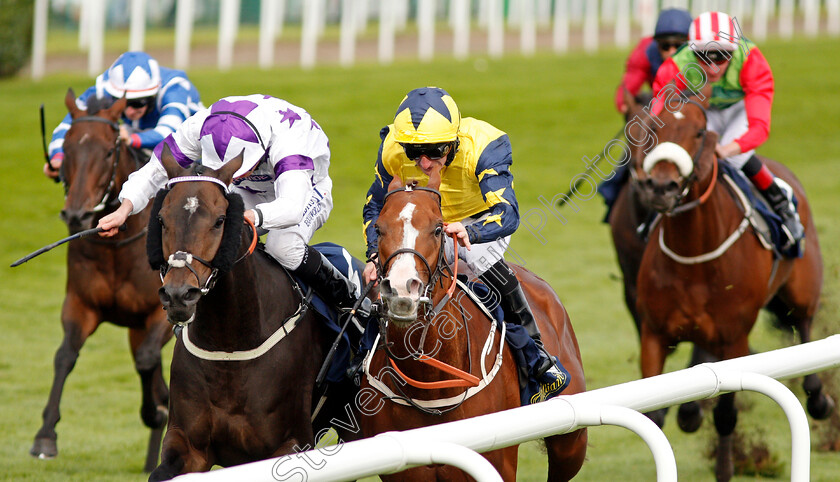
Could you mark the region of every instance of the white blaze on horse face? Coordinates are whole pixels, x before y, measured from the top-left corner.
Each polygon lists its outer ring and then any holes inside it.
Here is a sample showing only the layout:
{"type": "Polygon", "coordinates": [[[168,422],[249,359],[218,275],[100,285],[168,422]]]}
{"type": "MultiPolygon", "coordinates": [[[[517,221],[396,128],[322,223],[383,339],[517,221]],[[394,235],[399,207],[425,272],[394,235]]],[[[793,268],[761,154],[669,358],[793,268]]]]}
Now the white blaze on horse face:
{"type": "Polygon", "coordinates": [[[674,113],[674,117],[678,120],[681,120],[685,118],[685,115],[680,111],[678,111],[674,113]]]}
{"type": "Polygon", "coordinates": [[[197,209],[199,205],[199,202],[197,197],[188,197],[186,203],[183,207],[186,210],[190,213],[190,215],[194,214],[197,209]]]}
{"type": "Polygon", "coordinates": [[[88,132],[87,134],[86,132],[79,141],[79,144],[83,144],[84,143],[88,140],[89,136],[88,132]]]}
{"type": "MultiPolygon", "coordinates": [[[[418,295],[418,293],[410,293],[408,286],[409,281],[419,279],[415,263],[415,255],[408,253],[402,253],[395,258],[388,274],[388,279],[392,288],[396,290],[398,296],[403,297],[408,297],[412,295],[418,295]]],[[[416,249],[416,242],[420,232],[413,226],[412,221],[413,215],[416,205],[412,203],[408,203],[403,208],[398,217],[403,223],[403,238],[399,248],[416,249]]]]}

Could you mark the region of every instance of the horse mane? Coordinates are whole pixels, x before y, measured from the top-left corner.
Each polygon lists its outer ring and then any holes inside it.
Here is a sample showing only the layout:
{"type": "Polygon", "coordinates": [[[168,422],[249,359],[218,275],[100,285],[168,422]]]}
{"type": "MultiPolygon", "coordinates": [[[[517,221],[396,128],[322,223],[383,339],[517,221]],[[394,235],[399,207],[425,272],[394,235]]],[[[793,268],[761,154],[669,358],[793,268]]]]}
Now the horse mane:
{"type": "Polygon", "coordinates": [[[237,259],[237,256],[244,218],[244,202],[241,196],[235,193],[230,193],[226,196],[229,203],[225,219],[224,230],[219,248],[211,263],[212,266],[222,272],[226,272],[230,270],[237,259]]]}

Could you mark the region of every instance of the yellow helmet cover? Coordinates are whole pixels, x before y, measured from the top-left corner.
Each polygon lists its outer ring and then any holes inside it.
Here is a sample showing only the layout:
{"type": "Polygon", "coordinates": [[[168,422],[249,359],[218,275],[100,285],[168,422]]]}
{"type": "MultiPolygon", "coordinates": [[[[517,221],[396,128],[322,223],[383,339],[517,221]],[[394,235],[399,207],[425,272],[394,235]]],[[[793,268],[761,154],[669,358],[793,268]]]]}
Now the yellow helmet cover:
{"type": "Polygon", "coordinates": [[[461,118],[458,108],[451,96],[442,89],[434,87],[425,87],[412,90],[405,96],[397,110],[394,121],[394,135],[396,142],[411,144],[429,144],[456,141],[461,118]]]}

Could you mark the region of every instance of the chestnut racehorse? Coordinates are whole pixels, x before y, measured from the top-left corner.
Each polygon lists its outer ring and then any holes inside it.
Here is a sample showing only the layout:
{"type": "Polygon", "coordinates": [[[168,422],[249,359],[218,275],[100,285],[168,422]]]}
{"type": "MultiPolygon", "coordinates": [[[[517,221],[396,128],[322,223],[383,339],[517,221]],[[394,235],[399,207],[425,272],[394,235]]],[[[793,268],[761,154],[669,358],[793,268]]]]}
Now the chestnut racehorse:
{"type": "MultiPolygon", "coordinates": [[[[157,273],[150,269],[145,260],[145,238],[149,209],[127,220],[125,230],[110,239],[91,237],[69,243],[67,253],[67,285],[61,316],[65,336],[55,355],[53,383],[48,402],[43,414],[43,424],[36,435],[30,454],[40,458],[52,458],[58,454],[55,427],[60,418],[59,406],[65,381],[74,366],[84,342],[104,320],[128,328],[130,346],[136,369],[140,376],[142,391],[141,417],[145,425],[152,429],[145,466],[146,472],[156,467],[168,402],[168,389],[162,376],[161,348],[172,335],[157,293],[160,283],[157,273]]],[[[73,93],[70,89],[65,98],[65,104],[71,115],[72,123],[66,134],[64,145],[65,156],[61,168],[61,177],[66,193],[65,207],[60,214],[72,234],[97,225],[99,218],[115,210],[119,205],[117,195],[130,173],[139,167],[138,160],[118,138],[119,128],[117,123],[127,101],[122,99],[103,109],[93,95],[86,110],[78,107],[73,93]]]]}
{"type": "MultiPolygon", "coordinates": [[[[381,341],[365,365],[362,393],[377,389],[393,399],[360,420],[365,437],[388,431],[418,428],[521,406],[517,364],[491,317],[451,278],[451,270],[443,260],[443,222],[441,213],[438,174],[433,173],[427,188],[401,188],[401,180],[394,178],[376,224],[379,235],[380,293],[384,304],[380,332],[381,341]],[[413,284],[407,297],[398,296],[392,287],[413,284]],[[393,268],[399,259],[402,267],[417,275],[407,279],[393,268]]],[[[544,344],[550,353],[557,354],[572,378],[564,393],[572,394],[585,391],[584,374],[577,342],[568,314],[549,284],[523,268],[512,265],[538,321],[544,344]]],[[[571,433],[545,438],[549,461],[548,480],[569,480],[580,470],[586,453],[587,435],[585,428],[571,433]]],[[[396,474],[382,476],[383,480],[430,481],[471,480],[460,469],[439,465],[413,468],[396,474]]],[[[506,481],[515,480],[518,446],[511,446],[484,454],[506,481]]]]}
{"type": "MultiPolygon", "coordinates": [[[[312,420],[315,403],[315,379],[331,340],[300,289],[283,267],[257,246],[256,229],[250,224],[243,234],[244,208],[242,198],[226,189],[242,161],[242,153],[216,171],[196,163],[187,169],[180,166],[165,145],[160,159],[169,177],[169,188],[161,191],[155,201],[149,232],[149,263],[162,268],[163,284],[159,291],[171,323],[183,327],[174,348],[170,381],[171,385],[170,420],[163,444],[160,466],[151,474],[150,480],[167,480],[179,474],[209,470],[214,465],[231,466],[311,449],[316,443],[312,420]]],[[[347,391],[348,400],[330,396],[339,414],[356,393],[347,391]]],[[[327,407],[318,418],[330,420],[327,407]]]]}
{"type": "MultiPolygon", "coordinates": [[[[639,268],[637,309],[641,322],[641,373],[646,378],[662,373],[666,357],[680,341],[690,341],[722,360],[749,355],[748,336],[763,306],[773,313],[783,325],[795,329],[803,343],[810,341],[811,324],[818,306],[822,282],[822,258],[812,215],[802,185],[785,166],[768,159],[763,159],[772,172],[792,185],[799,202],[798,209],[806,233],[804,256],[796,259],[779,258],[770,250],[764,248],[746,220],[746,207],[738,201],[739,197],[721,173],[715,153],[717,134],[706,130],[706,105],[690,97],[661,112],[659,128],[649,124],[658,137],[658,145],[646,154],[639,149],[633,156],[636,181],[646,205],[662,213],[661,220],[652,230],[639,268]]],[[[716,473],[718,480],[729,480],[732,475],[732,437],[737,416],[733,393],[721,395],[714,411],[714,420],[719,439],[716,473]]],[[[822,419],[830,414],[834,403],[822,390],[821,380],[813,373],[802,380],[811,417],[822,419]]],[[[664,421],[664,411],[648,414],[660,427],[664,421]]],[[[699,411],[691,413],[680,411],[679,417],[702,417],[699,411]]]]}

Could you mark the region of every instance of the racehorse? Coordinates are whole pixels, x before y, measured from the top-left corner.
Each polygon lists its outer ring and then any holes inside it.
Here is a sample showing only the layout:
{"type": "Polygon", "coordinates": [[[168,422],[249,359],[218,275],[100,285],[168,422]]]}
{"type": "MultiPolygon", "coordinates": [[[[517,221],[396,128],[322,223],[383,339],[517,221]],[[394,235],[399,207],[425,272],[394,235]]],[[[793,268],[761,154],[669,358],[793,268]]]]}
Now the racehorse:
{"type": "MultiPolygon", "coordinates": [[[[433,173],[427,187],[403,188],[399,178],[394,178],[376,224],[379,235],[379,274],[384,316],[380,323],[381,344],[365,363],[362,394],[373,389],[383,391],[394,403],[379,402],[378,410],[371,410],[360,420],[365,437],[392,430],[404,430],[457,420],[520,406],[518,368],[502,334],[495,332],[495,323],[451,276],[443,258],[443,239],[438,173],[433,173]],[[409,296],[398,296],[396,286],[407,286],[409,296]],[[420,304],[436,307],[430,310],[420,304]]],[[[567,313],[549,284],[522,267],[513,266],[539,323],[543,341],[549,352],[560,354],[560,360],[572,377],[566,393],[577,393],[585,390],[584,374],[577,342],[567,313]]],[[[569,480],[579,471],[585,456],[587,440],[586,429],[581,429],[571,433],[545,438],[549,461],[548,480],[569,480]]],[[[416,467],[397,474],[382,476],[383,480],[471,480],[461,471],[450,466],[416,467]]],[[[483,454],[506,480],[515,480],[518,446],[512,446],[483,454]]]]}
{"type": "MultiPolygon", "coordinates": [[[[30,454],[39,458],[53,458],[58,454],[55,427],[60,418],[59,407],[65,381],[75,364],[83,344],[102,322],[107,321],[128,328],[130,346],[136,369],[140,376],[142,389],[141,417],[145,425],[152,428],[144,470],[149,471],[155,467],[166,417],[169,392],[162,375],[161,349],[172,334],[156,292],[160,284],[155,272],[149,268],[144,258],[144,242],[149,209],[130,218],[124,231],[109,239],[87,238],[69,244],[67,252],[67,277],[66,292],[61,315],[64,337],[55,355],[53,384],[43,416],[43,424],[37,433],[30,454]]],[[[119,204],[117,196],[128,175],[139,167],[139,161],[119,139],[117,122],[127,102],[122,98],[109,107],[101,108],[96,99],[90,101],[86,110],[77,106],[73,91],[69,89],[64,102],[73,121],[66,135],[64,145],[65,156],[59,173],[67,195],[61,216],[72,234],[93,227],[100,217],[116,209],[119,204]]]]}
{"type": "MultiPolygon", "coordinates": [[[[621,270],[625,304],[633,319],[638,334],[641,335],[641,320],[636,307],[637,299],[637,284],[640,265],[648,240],[648,231],[656,213],[653,209],[642,200],[642,193],[638,184],[629,180],[623,184],[607,218],[618,263],[621,270]]],[[[647,119],[644,109],[650,102],[652,96],[648,93],[634,97],[625,90],[624,97],[625,104],[628,108],[625,118],[625,135],[632,144],[637,144],[644,149],[631,150],[631,156],[628,162],[630,169],[635,163],[633,156],[641,156],[653,147],[642,119],[647,119]]],[[[700,412],[700,403],[693,401],[681,405],[677,421],[683,431],[694,432],[700,428],[702,417],[695,416],[700,412]]],[[[693,346],[689,366],[718,360],[699,346],[693,346]]],[[[632,180],[634,171],[629,169],[632,180]]]]}
{"type": "MultiPolygon", "coordinates": [[[[717,134],[706,130],[706,105],[691,97],[661,111],[658,128],[652,122],[648,125],[657,135],[658,145],[645,156],[640,147],[633,156],[636,182],[645,204],[663,215],[652,231],[639,268],[637,308],[641,322],[641,367],[644,378],[662,373],[666,357],[680,341],[690,341],[722,360],[749,355],[748,336],[762,306],[774,314],[782,325],[795,329],[803,343],[811,341],[810,328],[818,305],[822,282],[822,258],[812,215],[802,186],[789,169],[769,159],[762,159],[772,171],[791,185],[799,202],[798,209],[806,233],[804,255],[794,259],[775,256],[773,251],[763,247],[747,219],[748,207],[721,173],[715,153],[717,134]]],[[[714,410],[714,419],[719,441],[716,475],[719,480],[729,480],[732,475],[732,438],[737,416],[733,392],[721,396],[714,410]]],[[[809,413],[817,420],[830,416],[834,403],[823,391],[820,379],[812,374],[803,379],[809,413]]],[[[648,414],[660,427],[664,421],[664,410],[648,414]]],[[[699,412],[688,414],[681,411],[679,415],[701,417],[699,412]]]]}
{"type": "Polygon", "coordinates": [[[258,235],[252,224],[242,233],[244,207],[241,196],[226,191],[234,173],[241,165],[242,153],[216,171],[195,163],[191,168],[181,168],[166,145],[160,159],[169,177],[169,188],[161,191],[155,201],[149,229],[149,263],[160,267],[163,284],[159,292],[170,322],[182,327],[174,348],[170,379],[171,389],[170,418],[162,449],[161,464],[150,476],[150,481],[166,480],[183,473],[209,470],[214,465],[231,466],[311,449],[315,442],[312,422],[315,379],[329,342],[298,284],[294,283],[287,271],[262,250],[254,250],[258,235]]]}

